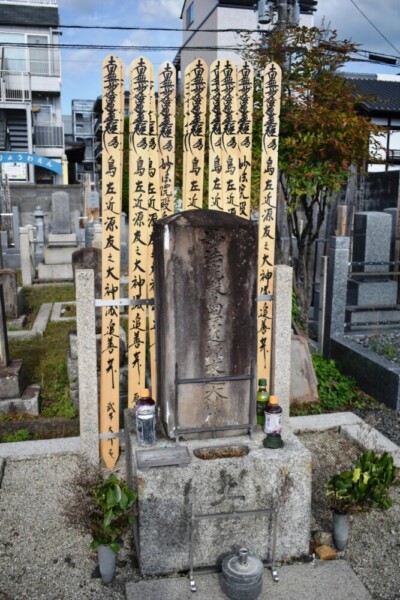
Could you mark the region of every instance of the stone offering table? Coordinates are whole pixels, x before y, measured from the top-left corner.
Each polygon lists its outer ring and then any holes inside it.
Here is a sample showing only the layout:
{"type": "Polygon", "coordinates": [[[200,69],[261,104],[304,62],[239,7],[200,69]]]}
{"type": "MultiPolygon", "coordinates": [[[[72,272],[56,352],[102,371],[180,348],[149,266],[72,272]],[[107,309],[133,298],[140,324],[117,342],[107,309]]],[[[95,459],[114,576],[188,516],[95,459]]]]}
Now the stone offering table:
{"type": "MultiPolygon", "coordinates": [[[[264,448],[262,442],[265,436],[259,429],[251,439],[247,436],[210,440],[192,440],[178,445],[188,449],[190,463],[185,466],[161,466],[144,469],[139,467],[136,452],[138,448],[134,428],[134,411],[128,409],[125,413],[126,447],[130,485],[138,492],[138,515],[134,528],[140,572],[145,576],[189,570],[190,532],[191,514],[202,514],[253,510],[278,507],[276,561],[309,553],[311,486],[311,457],[298,438],[288,431],[283,435],[284,449],[273,450],[264,448]],[[226,458],[202,459],[199,455],[209,455],[220,448],[231,449],[236,456],[226,458]],[[238,449],[245,452],[241,457],[238,449]]],[[[195,568],[220,565],[222,557],[229,552],[245,546],[265,560],[271,560],[272,537],[272,518],[268,514],[239,517],[232,515],[222,519],[203,519],[196,524],[193,559],[195,568]]],[[[169,439],[158,439],[157,448],[175,447],[169,439]]]]}

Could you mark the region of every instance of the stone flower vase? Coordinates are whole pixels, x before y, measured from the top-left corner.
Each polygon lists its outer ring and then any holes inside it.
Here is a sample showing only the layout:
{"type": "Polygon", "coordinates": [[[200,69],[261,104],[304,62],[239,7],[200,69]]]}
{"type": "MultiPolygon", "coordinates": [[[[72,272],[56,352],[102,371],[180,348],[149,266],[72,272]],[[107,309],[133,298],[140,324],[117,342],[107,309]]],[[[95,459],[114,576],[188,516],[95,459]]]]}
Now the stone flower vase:
{"type": "Polygon", "coordinates": [[[333,540],[338,551],[342,551],[346,546],[348,541],[349,533],[349,514],[340,514],[333,512],[333,540]]]}
{"type": "Polygon", "coordinates": [[[106,545],[99,545],[97,549],[98,553],[99,567],[100,572],[103,583],[108,584],[112,582],[114,578],[116,570],[116,553],[112,550],[110,546],[106,545]]]}

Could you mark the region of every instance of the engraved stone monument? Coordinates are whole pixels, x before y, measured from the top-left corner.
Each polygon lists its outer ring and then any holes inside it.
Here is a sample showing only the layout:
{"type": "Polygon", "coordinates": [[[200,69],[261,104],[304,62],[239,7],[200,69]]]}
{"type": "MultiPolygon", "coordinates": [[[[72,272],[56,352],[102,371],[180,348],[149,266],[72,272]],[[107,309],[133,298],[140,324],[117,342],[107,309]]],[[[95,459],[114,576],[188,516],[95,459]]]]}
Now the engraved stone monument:
{"type": "MultiPolygon", "coordinates": [[[[264,432],[255,423],[255,371],[257,304],[255,280],[257,260],[256,234],[253,223],[231,214],[198,209],[181,213],[156,222],[154,229],[155,243],[156,341],[158,356],[158,381],[156,398],[161,410],[161,426],[157,433],[157,444],[150,449],[139,448],[135,431],[135,410],[125,410],[125,428],[128,478],[130,484],[138,493],[138,517],[133,528],[140,570],[143,575],[167,574],[194,568],[220,565],[221,557],[243,546],[248,547],[268,563],[307,553],[309,545],[311,488],[311,463],[309,453],[290,430],[288,420],[284,420],[284,447],[278,451],[263,447],[264,432]],[[273,543],[274,514],[277,515],[276,547],[273,543]]],[[[276,318],[275,335],[280,341],[290,330],[290,309],[286,314],[286,322],[276,318]]],[[[286,363],[290,360],[290,335],[285,353],[272,355],[286,363]]],[[[291,297],[292,276],[281,293],[291,297]]]]}
{"type": "Polygon", "coordinates": [[[256,348],[256,301],[257,238],[255,226],[248,220],[219,211],[191,210],[156,222],[154,229],[155,261],[155,289],[157,324],[157,355],[158,377],[157,397],[160,403],[163,426],[170,438],[184,433],[189,434],[191,429],[202,430],[210,437],[213,432],[241,428],[247,429],[255,423],[254,407],[256,348]]]}

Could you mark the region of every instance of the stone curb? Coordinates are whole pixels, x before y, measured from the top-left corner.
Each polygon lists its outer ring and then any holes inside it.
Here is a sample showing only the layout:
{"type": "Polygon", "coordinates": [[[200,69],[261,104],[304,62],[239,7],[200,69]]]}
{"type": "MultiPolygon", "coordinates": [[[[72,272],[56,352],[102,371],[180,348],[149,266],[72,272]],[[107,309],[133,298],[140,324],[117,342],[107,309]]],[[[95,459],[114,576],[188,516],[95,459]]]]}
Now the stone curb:
{"type": "Polygon", "coordinates": [[[15,338],[23,340],[29,339],[38,335],[43,336],[47,326],[50,316],[53,304],[51,303],[44,303],[40,308],[38,314],[31,330],[25,331],[14,331],[8,332],[8,338],[15,338]]]}
{"type": "Polygon", "coordinates": [[[72,437],[68,438],[57,438],[45,440],[38,440],[22,442],[4,443],[0,443],[0,470],[1,468],[1,462],[2,458],[22,459],[32,458],[38,456],[45,456],[57,454],[72,453],[79,453],[81,446],[80,437],[72,437]]]}

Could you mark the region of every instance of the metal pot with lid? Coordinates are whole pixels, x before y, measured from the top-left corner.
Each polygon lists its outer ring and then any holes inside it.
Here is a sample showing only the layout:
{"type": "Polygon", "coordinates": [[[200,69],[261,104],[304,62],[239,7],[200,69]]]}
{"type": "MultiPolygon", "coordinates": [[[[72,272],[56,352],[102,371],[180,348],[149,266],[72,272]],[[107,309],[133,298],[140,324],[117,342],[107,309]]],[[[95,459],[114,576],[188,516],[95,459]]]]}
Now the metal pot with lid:
{"type": "Polygon", "coordinates": [[[226,596],[232,600],[256,600],[261,593],[262,587],[263,564],[261,560],[254,555],[250,554],[246,548],[242,548],[236,553],[227,555],[222,562],[222,573],[221,586],[226,596]]]}

